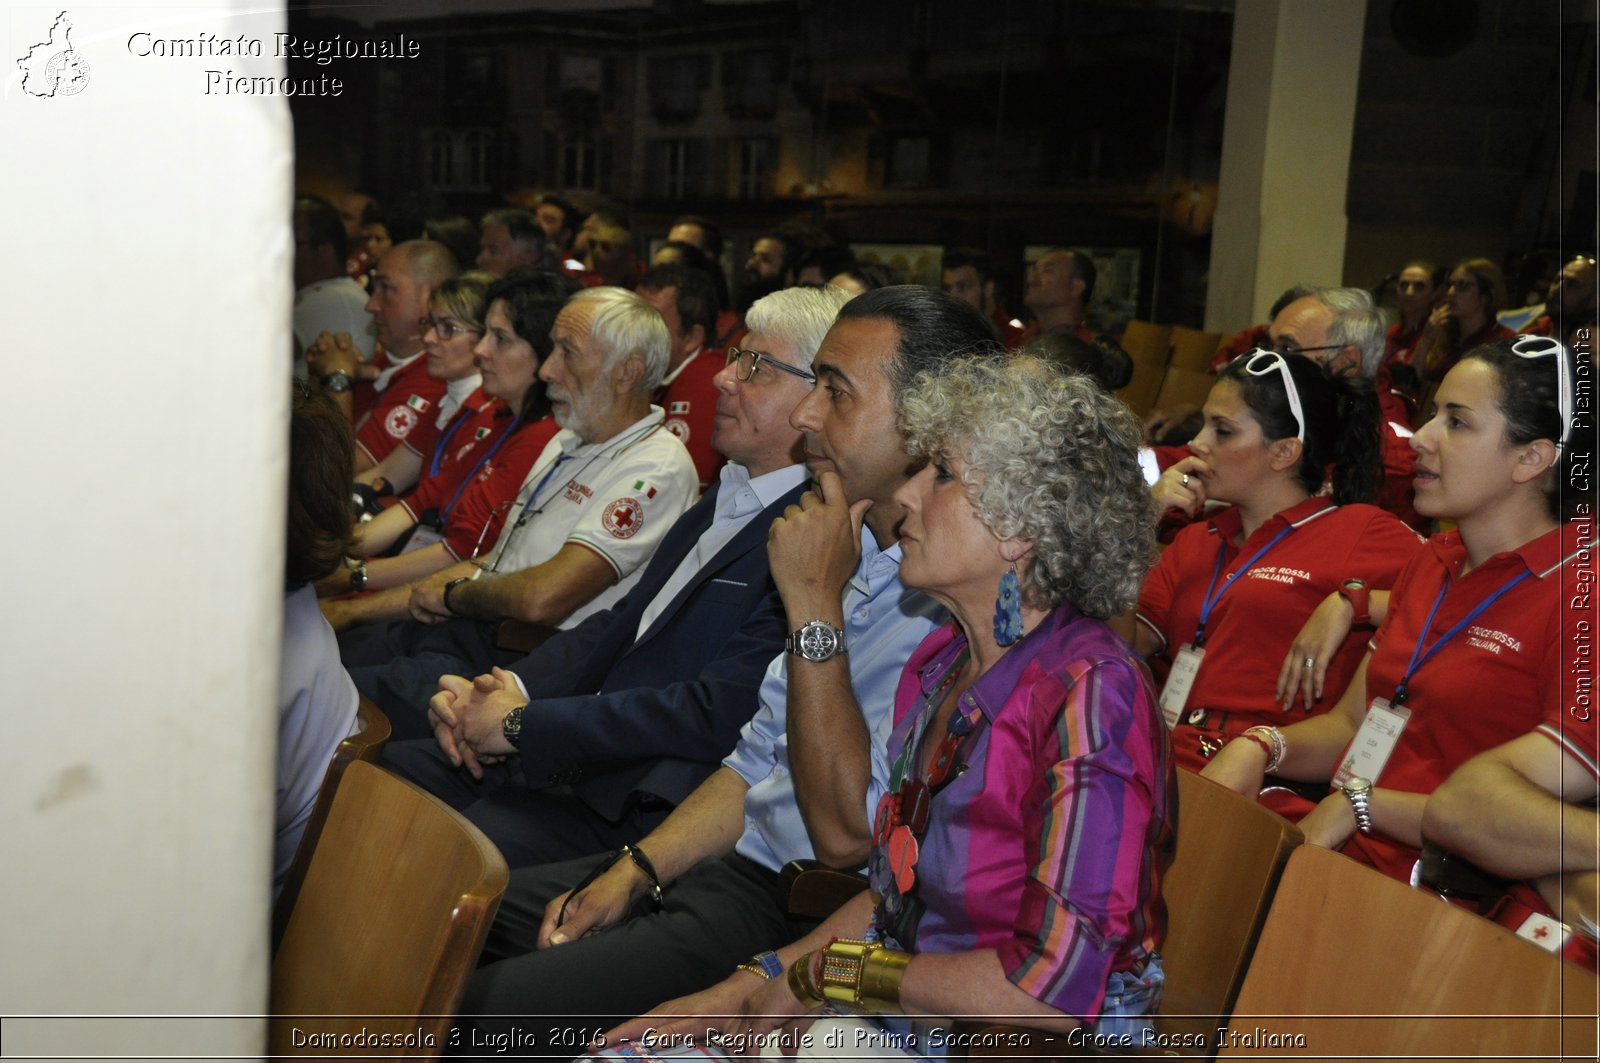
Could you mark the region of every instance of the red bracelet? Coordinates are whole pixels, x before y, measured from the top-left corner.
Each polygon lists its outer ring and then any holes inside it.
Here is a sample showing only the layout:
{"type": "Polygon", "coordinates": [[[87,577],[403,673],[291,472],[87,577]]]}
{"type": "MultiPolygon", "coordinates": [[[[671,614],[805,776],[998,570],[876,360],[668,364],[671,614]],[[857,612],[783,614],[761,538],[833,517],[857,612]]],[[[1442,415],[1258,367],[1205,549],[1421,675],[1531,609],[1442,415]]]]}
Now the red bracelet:
{"type": "Polygon", "coordinates": [[[1270,763],[1273,753],[1271,744],[1259,734],[1254,734],[1247,732],[1238,737],[1252,742],[1257,745],[1267,757],[1270,763]]]}

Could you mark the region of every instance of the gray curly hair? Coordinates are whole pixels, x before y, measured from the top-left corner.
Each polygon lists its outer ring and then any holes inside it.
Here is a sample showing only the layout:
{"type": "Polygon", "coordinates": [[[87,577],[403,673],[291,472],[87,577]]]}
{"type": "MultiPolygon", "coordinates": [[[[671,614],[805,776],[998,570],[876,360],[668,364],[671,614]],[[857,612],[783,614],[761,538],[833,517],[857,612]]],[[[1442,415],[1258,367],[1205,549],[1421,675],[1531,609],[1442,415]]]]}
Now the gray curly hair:
{"type": "Polygon", "coordinates": [[[998,537],[1024,537],[1034,542],[1035,560],[1024,577],[1024,600],[1040,609],[1070,601],[1084,614],[1104,619],[1130,609],[1156,556],[1154,507],[1136,459],[1142,430],[1131,410],[1087,379],[1028,356],[958,360],[937,371],[922,374],[902,397],[899,424],[912,457],[963,461],[968,496],[981,519],[998,537]]]}

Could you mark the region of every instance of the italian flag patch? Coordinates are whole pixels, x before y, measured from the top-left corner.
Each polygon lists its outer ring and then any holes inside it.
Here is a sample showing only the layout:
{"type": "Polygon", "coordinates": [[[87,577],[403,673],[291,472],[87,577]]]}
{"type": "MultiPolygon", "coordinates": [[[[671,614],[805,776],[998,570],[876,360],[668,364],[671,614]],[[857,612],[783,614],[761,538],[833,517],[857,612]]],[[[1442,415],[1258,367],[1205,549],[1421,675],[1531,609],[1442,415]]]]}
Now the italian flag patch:
{"type": "Polygon", "coordinates": [[[633,487],[634,492],[643,494],[643,498],[650,499],[656,495],[657,491],[656,487],[647,483],[646,481],[640,480],[635,483],[633,487]]]}
{"type": "Polygon", "coordinates": [[[407,400],[407,405],[419,413],[427,412],[432,403],[423,396],[412,394],[407,400]]]}

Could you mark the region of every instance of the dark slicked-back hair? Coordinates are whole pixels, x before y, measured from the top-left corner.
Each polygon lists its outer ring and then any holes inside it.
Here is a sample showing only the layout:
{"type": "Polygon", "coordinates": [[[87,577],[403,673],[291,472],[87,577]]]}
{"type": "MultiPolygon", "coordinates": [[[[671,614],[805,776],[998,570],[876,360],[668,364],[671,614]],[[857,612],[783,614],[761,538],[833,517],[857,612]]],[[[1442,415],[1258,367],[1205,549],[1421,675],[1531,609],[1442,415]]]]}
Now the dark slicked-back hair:
{"type": "Polygon", "coordinates": [[[333,204],[319,196],[303,194],[295,198],[293,213],[296,218],[304,218],[307,225],[308,240],[313,247],[331,243],[341,264],[348,256],[348,237],[338,210],[333,204]]]}
{"type": "Polygon", "coordinates": [[[640,279],[634,288],[656,291],[675,289],[675,302],[682,329],[687,332],[697,325],[702,327],[706,345],[715,341],[716,318],[720,308],[717,299],[715,286],[710,276],[703,271],[680,264],[664,264],[650,269],[640,279]]]}
{"type": "Polygon", "coordinates": [[[1097,276],[1097,267],[1085,250],[1066,248],[1073,258],[1078,277],[1084,281],[1084,289],[1082,297],[1083,306],[1087,306],[1092,298],[1097,276]]]}
{"type": "Polygon", "coordinates": [[[490,211],[482,217],[481,226],[504,225],[510,239],[535,251],[538,255],[537,266],[552,266],[553,253],[545,233],[532,212],[518,208],[503,208],[490,211]]]}
{"type": "Polygon", "coordinates": [[[899,285],[873,289],[845,303],[837,319],[885,319],[896,325],[900,335],[894,357],[886,371],[898,397],[919,373],[936,370],[955,356],[998,353],[1000,349],[991,327],[978,310],[945,292],[918,285],[899,285]]]}
{"type": "Polygon", "coordinates": [[[351,546],[352,509],[350,498],[350,474],[353,458],[353,436],[350,422],[327,393],[296,383],[291,392],[289,475],[285,577],[288,589],[320,579],[335,571],[351,546]]]}
{"type": "MultiPolygon", "coordinates": [[[[550,332],[558,315],[568,299],[581,287],[573,278],[555,271],[532,268],[519,268],[511,271],[490,286],[485,297],[485,315],[496,301],[502,301],[516,335],[532,346],[541,363],[551,355],[553,348],[550,332]]],[[[523,420],[535,420],[550,413],[543,380],[536,378],[526,396],[521,414],[523,420]]]]}
{"type": "Polygon", "coordinates": [[[988,283],[994,279],[993,259],[989,254],[976,248],[966,247],[954,247],[944,250],[941,266],[942,271],[951,271],[971,266],[977,274],[980,284],[988,283]]]}

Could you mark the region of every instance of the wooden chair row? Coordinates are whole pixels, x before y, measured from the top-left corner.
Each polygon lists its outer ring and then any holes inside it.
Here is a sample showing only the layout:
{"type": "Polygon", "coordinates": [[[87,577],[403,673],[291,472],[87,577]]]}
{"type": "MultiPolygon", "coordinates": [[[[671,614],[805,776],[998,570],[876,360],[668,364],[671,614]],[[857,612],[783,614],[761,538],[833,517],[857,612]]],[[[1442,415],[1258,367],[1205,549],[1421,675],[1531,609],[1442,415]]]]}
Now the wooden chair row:
{"type": "Polygon", "coordinates": [[[472,972],[510,874],[497,848],[462,816],[436,798],[374,764],[389,733],[389,722],[375,706],[363,701],[363,730],[343,743],[333,759],[280,902],[271,989],[268,1047],[272,1057],[358,1055],[398,1059],[435,1059],[443,1052],[466,979],[472,972]]]}
{"type": "MultiPolygon", "coordinates": [[[[1179,772],[1180,824],[1177,853],[1165,886],[1170,925],[1165,949],[1166,993],[1155,1023],[1157,1038],[1142,1054],[1231,1058],[1597,1059],[1596,1013],[1600,1008],[1600,983],[1594,975],[1473,914],[1323,848],[1302,845],[1298,830],[1267,810],[1190,773],[1179,772]]],[[[1048,1059],[1099,1053],[1090,1045],[1031,1031],[1022,1054],[1013,1048],[973,1053],[994,1058],[1048,1059]]]]}
{"type": "Polygon", "coordinates": [[[1225,337],[1219,333],[1206,332],[1179,325],[1162,325],[1135,320],[1129,322],[1121,338],[1121,344],[1133,360],[1134,370],[1132,381],[1116,393],[1141,417],[1158,408],[1171,408],[1179,403],[1201,405],[1213,379],[1207,370],[1225,337]]]}

